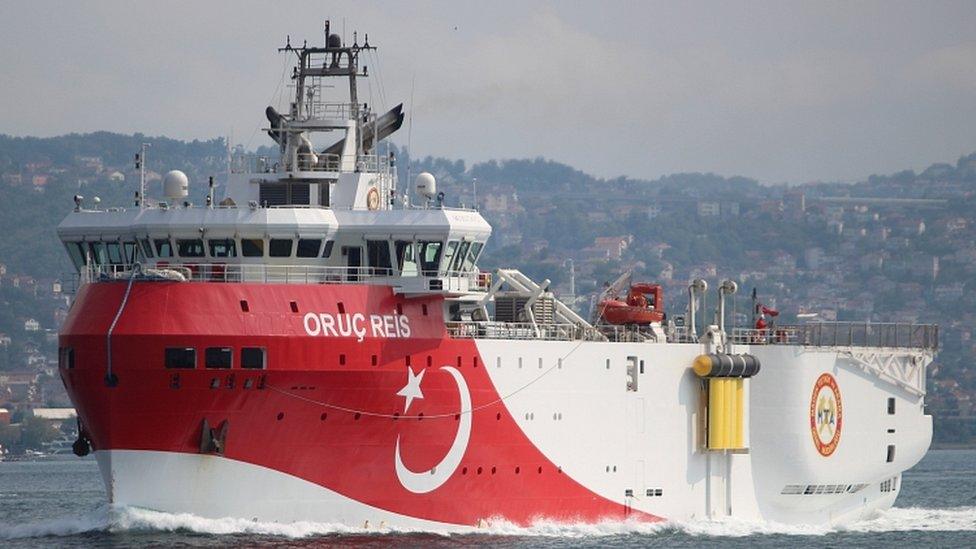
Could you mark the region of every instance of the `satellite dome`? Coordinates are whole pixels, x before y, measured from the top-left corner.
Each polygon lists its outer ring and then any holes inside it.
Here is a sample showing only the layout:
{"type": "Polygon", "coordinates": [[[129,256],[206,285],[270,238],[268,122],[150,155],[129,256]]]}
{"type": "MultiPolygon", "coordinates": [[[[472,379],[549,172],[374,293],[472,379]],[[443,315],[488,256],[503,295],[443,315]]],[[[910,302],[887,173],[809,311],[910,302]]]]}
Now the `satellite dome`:
{"type": "Polygon", "coordinates": [[[188,196],[188,177],[182,171],[176,170],[172,170],[165,174],[163,181],[163,187],[165,198],[172,200],[176,200],[184,198],[188,196]]]}
{"type": "Polygon", "coordinates": [[[421,197],[427,199],[433,199],[437,193],[436,186],[436,180],[434,176],[428,172],[422,172],[417,177],[415,181],[415,186],[417,194],[421,197]]]}
{"type": "Polygon", "coordinates": [[[342,43],[341,37],[337,34],[329,34],[327,41],[327,47],[332,48],[336,48],[341,47],[342,43]]]}

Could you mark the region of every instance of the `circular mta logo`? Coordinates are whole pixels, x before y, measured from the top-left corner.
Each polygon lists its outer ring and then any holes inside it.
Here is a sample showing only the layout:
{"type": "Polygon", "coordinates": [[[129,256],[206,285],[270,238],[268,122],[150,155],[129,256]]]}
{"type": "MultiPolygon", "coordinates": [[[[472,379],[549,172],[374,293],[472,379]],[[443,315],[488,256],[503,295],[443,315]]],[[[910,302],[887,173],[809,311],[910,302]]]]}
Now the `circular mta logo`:
{"type": "Polygon", "coordinates": [[[822,373],[817,380],[813,389],[810,404],[810,427],[815,447],[822,456],[830,456],[836,449],[840,439],[842,427],[843,408],[840,391],[835,378],[830,373],[822,373]]]}
{"type": "Polygon", "coordinates": [[[367,206],[369,210],[378,210],[380,203],[380,197],[379,192],[374,186],[368,190],[366,198],[367,206]]]}

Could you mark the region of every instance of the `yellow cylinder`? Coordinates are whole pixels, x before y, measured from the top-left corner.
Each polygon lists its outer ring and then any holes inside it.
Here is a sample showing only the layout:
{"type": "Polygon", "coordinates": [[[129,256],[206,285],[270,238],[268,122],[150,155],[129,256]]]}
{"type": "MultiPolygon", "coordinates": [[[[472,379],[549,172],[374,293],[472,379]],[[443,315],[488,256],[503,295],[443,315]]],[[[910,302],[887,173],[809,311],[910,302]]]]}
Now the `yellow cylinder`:
{"type": "Polygon", "coordinates": [[[725,412],[724,423],[725,432],[724,439],[724,448],[726,449],[734,447],[735,419],[736,415],[735,386],[736,379],[730,378],[725,380],[724,389],[725,412]]]}
{"type": "Polygon", "coordinates": [[[713,365],[711,357],[705,353],[697,357],[693,362],[693,371],[700,377],[707,377],[711,372],[713,365]]]}
{"type": "Polygon", "coordinates": [[[720,378],[712,378],[708,380],[709,391],[708,422],[708,447],[711,449],[720,449],[724,448],[726,431],[725,422],[725,384],[727,380],[720,378]]]}
{"type": "Polygon", "coordinates": [[[745,413],[744,404],[744,379],[738,378],[734,380],[734,399],[735,405],[734,428],[732,443],[732,448],[741,449],[745,447],[744,440],[744,417],[745,413]]]}

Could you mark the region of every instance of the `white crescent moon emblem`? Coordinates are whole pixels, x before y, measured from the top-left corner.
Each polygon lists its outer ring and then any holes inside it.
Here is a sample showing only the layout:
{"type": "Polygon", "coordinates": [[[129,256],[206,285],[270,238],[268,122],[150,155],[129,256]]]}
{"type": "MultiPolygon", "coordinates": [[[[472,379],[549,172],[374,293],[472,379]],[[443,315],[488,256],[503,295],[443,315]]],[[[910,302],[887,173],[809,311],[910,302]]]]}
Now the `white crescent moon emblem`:
{"type": "Polygon", "coordinates": [[[413,493],[421,494],[430,492],[438,488],[445,483],[456,470],[460,463],[469,443],[472,421],[472,413],[470,393],[466,382],[461,374],[456,368],[449,366],[444,366],[439,369],[446,371],[452,375],[458,387],[460,399],[460,416],[458,429],[454,441],[446,455],[436,466],[429,470],[421,472],[415,472],[408,469],[402,461],[400,451],[400,436],[397,437],[395,455],[395,466],[397,477],[404,488],[413,493]]]}

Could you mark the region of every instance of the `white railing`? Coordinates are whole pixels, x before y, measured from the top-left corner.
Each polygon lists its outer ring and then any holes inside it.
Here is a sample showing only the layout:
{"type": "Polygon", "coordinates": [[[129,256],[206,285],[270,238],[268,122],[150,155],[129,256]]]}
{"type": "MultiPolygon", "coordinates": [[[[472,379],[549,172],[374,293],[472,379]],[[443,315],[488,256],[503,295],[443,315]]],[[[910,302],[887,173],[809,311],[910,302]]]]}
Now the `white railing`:
{"type": "Polygon", "coordinates": [[[783,325],[761,330],[749,329],[736,329],[731,332],[730,342],[743,344],[783,344],[822,347],[870,347],[889,348],[938,349],[939,326],[931,324],[849,322],[819,322],[797,325],[783,325]]]}
{"type": "MultiPolygon", "coordinates": [[[[290,171],[313,172],[338,172],[342,170],[345,159],[341,155],[333,154],[318,154],[304,153],[297,155],[297,170],[290,170],[290,160],[283,163],[279,157],[256,155],[238,155],[233,158],[231,164],[231,172],[241,174],[276,174],[290,171]]],[[[350,165],[353,171],[372,173],[385,173],[391,169],[389,156],[384,155],[358,155],[350,165]]]]}
{"type": "Polygon", "coordinates": [[[585,327],[569,324],[542,324],[498,322],[472,322],[445,322],[447,330],[451,337],[459,339],[504,339],[527,340],[576,340],[585,338],[585,327]]]}
{"type": "MultiPolygon", "coordinates": [[[[186,281],[201,282],[241,283],[328,284],[348,284],[370,282],[379,282],[396,286],[409,284],[415,286],[422,284],[430,291],[459,291],[484,292],[491,286],[491,273],[451,271],[421,271],[415,276],[400,276],[391,268],[302,265],[196,263],[158,261],[143,268],[144,275],[150,277],[156,272],[178,272],[186,281]]],[[[132,267],[124,265],[104,265],[90,270],[83,276],[92,281],[125,279],[131,275],[132,267]]],[[[74,275],[71,282],[65,282],[65,286],[77,287],[82,275],[74,275]]]]}

